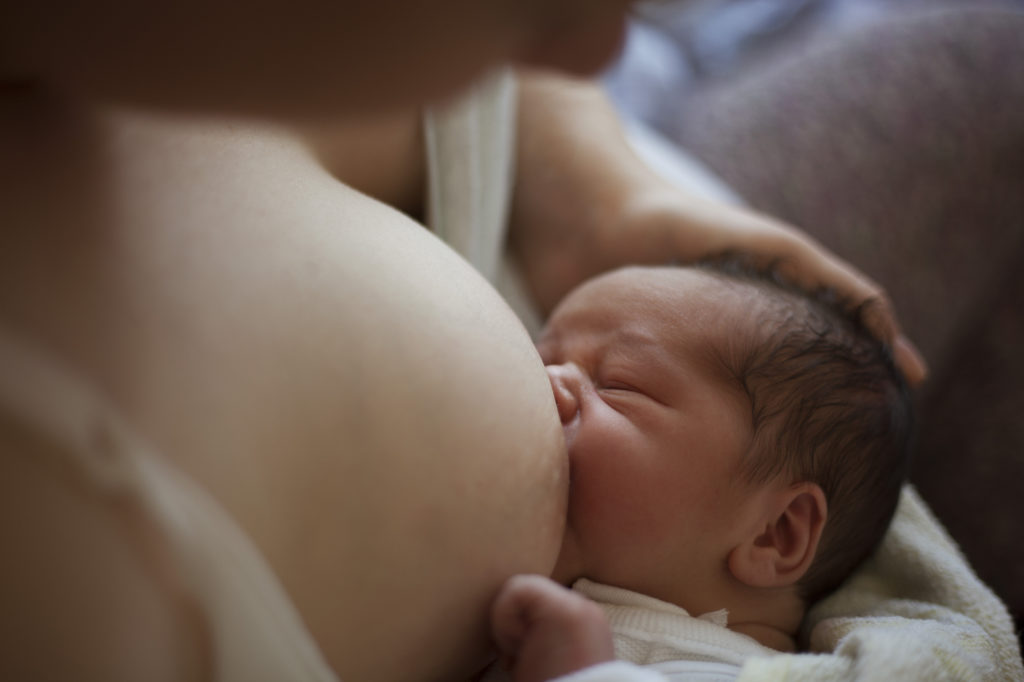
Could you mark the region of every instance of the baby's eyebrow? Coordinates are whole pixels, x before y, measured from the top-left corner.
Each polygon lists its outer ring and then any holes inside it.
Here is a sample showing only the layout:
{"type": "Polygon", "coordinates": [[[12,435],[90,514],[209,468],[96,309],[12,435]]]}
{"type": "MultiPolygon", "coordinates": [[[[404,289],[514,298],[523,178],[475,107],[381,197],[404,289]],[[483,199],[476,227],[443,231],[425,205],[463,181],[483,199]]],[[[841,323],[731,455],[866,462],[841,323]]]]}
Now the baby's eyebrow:
{"type": "Polygon", "coordinates": [[[612,354],[646,365],[656,365],[663,369],[672,365],[670,354],[663,344],[651,335],[635,330],[621,329],[613,332],[611,340],[613,341],[612,354]]]}
{"type": "Polygon", "coordinates": [[[616,331],[613,337],[617,347],[626,355],[633,357],[638,361],[647,364],[655,364],[664,369],[676,366],[671,349],[666,344],[664,340],[644,331],[629,328],[616,331]]]}
{"type": "Polygon", "coordinates": [[[663,344],[659,342],[655,336],[649,332],[640,329],[634,326],[624,326],[616,329],[613,333],[613,339],[618,342],[625,343],[632,345],[651,346],[660,348],[663,344]]]}

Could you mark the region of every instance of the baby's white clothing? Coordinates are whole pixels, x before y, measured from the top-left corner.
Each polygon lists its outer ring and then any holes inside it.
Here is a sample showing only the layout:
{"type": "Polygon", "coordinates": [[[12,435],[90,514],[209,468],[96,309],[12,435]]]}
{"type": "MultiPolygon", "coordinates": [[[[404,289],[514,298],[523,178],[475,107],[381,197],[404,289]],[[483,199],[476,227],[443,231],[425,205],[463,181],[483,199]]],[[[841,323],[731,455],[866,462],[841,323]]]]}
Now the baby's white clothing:
{"type": "Polygon", "coordinates": [[[726,627],[728,614],[723,610],[694,617],[678,606],[639,593],[582,579],[573,584],[573,589],[597,603],[605,613],[612,631],[617,663],[594,667],[589,672],[563,678],[568,681],[579,677],[581,682],[599,682],[603,680],[668,680],[681,679],[705,682],[725,682],[736,678],[745,660],[751,657],[773,655],[778,653],[747,636],[731,631],[726,627]],[[628,662],[645,669],[623,665],[622,662],[628,662]]]}
{"type": "Polygon", "coordinates": [[[668,662],[693,661],[722,664],[733,668],[732,677],[737,674],[741,665],[750,657],[773,655],[779,653],[744,635],[727,629],[727,614],[724,609],[695,617],[679,606],[628,590],[580,579],[571,588],[598,604],[604,612],[612,629],[616,658],[640,665],[652,665],[668,662]]]}
{"type": "MultiPolygon", "coordinates": [[[[571,588],[601,606],[609,623],[613,638],[615,662],[596,666],[559,679],[559,681],[600,682],[639,682],[683,679],[704,682],[724,682],[735,680],[745,660],[757,656],[769,656],[779,653],[748,637],[727,629],[727,613],[723,610],[694,617],[678,606],[628,590],[580,579],[571,588]]],[[[487,673],[486,682],[497,682],[509,679],[508,673],[496,665],[487,673]]]]}

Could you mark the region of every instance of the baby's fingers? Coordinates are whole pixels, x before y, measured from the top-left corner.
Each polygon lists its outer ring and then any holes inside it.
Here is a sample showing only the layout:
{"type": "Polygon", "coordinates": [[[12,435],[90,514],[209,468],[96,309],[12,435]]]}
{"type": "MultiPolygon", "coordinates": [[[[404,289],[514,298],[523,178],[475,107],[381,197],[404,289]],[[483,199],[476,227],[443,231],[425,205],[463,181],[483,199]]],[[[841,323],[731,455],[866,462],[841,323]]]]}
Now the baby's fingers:
{"type": "Polygon", "coordinates": [[[511,578],[503,588],[493,606],[491,620],[493,636],[504,658],[512,663],[515,682],[538,682],[558,677],[594,664],[611,660],[613,656],[611,632],[603,612],[596,604],[544,577],[524,575],[511,578]]]}
{"type": "Polygon", "coordinates": [[[855,304],[864,305],[863,321],[870,331],[879,339],[889,344],[892,351],[894,363],[910,386],[916,386],[926,378],[928,370],[922,355],[910,340],[903,334],[898,322],[894,306],[882,287],[849,265],[830,254],[821,252],[822,248],[811,242],[805,242],[802,248],[815,252],[805,257],[800,263],[815,264],[803,275],[818,280],[814,284],[832,287],[855,304]]]}

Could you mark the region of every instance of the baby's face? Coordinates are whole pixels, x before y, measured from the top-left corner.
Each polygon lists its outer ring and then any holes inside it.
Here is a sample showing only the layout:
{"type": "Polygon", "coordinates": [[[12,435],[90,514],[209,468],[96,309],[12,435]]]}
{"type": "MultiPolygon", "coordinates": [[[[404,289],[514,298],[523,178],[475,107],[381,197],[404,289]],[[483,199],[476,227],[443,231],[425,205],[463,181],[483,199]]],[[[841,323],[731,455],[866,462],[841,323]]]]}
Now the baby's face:
{"type": "Polygon", "coordinates": [[[674,593],[681,587],[699,585],[726,555],[743,522],[741,507],[751,488],[738,473],[752,436],[749,403],[722,361],[746,323],[744,292],[700,271],[678,268],[628,268],[591,280],[573,292],[554,311],[537,345],[548,371],[565,432],[570,461],[571,482],[567,532],[555,577],[565,581],[579,576],[635,590],[676,603],[686,603],[674,593]]]}

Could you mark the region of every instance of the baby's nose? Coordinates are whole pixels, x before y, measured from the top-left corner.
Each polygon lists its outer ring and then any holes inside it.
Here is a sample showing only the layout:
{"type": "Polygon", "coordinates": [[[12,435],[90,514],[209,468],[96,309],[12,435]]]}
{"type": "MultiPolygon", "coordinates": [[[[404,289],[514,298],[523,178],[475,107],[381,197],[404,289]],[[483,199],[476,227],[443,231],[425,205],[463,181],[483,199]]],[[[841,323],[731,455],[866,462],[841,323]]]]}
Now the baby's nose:
{"type": "Polygon", "coordinates": [[[581,386],[581,372],[576,365],[570,363],[559,365],[549,365],[545,367],[550,381],[559,415],[562,423],[567,424],[578,414],[581,386]]]}

